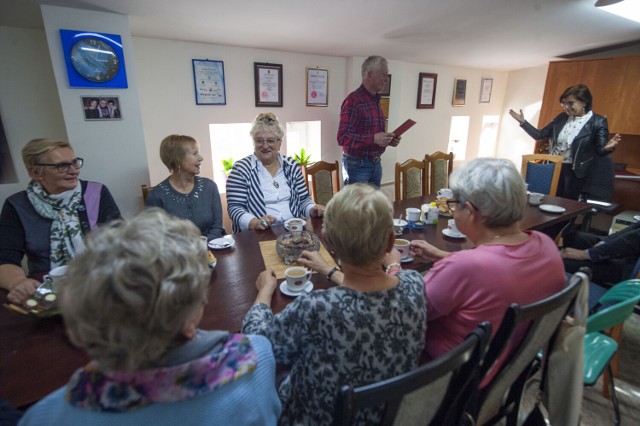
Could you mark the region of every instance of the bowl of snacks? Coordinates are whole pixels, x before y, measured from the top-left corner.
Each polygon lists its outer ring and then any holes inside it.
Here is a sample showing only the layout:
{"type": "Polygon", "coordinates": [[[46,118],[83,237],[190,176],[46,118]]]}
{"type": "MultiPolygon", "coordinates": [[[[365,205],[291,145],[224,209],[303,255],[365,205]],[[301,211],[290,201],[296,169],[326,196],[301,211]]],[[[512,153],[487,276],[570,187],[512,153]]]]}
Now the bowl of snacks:
{"type": "Polygon", "coordinates": [[[311,251],[320,251],[320,239],[314,234],[307,231],[303,231],[301,232],[287,232],[279,236],[276,241],[276,253],[283,259],[285,264],[293,264],[304,250],[311,251]]]}

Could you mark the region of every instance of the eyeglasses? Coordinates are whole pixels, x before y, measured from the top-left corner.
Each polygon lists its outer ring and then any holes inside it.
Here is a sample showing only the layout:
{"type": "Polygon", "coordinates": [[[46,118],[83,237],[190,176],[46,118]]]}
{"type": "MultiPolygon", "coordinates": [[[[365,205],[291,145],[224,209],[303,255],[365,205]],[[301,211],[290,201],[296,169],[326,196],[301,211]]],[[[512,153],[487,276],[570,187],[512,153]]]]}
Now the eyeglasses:
{"type": "Polygon", "coordinates": [[[275,145],[275,144],[279,142],[279,139],[275,139],[269,138],[271,139],[255,139],[254,142],[255,145],[260,146],[264,145],[265,143],[269,146],[271,147],[275,145]]]}
{"type": "Polygon", "coordinates": [[[55,167],[57,171],[61,173],[67,173],[72,165],[76,169],[82,168],[84,162],[84,158],[77,157],[70,162],[50,163],[37,163],[34,165],[40,166],[44,166],[55,167]]]}
{"type": "Polygon", "coordinates": [[[573,107],[573,105],[577,102],[575,101],[563,101],[559,104],[563,107],[573,107]]]}
{"type": "MultiPolygon", "coordinates": [[[[452,199],[446,201],[447,206],[452,213],[456,211],[458,211],[458,207],[455,205],[464,204],[456,200],[452,199]]],[[[475,205],[474,203],[468,200],[467,200],[472,207],[477,211],[479,210],[475,205]]]]}

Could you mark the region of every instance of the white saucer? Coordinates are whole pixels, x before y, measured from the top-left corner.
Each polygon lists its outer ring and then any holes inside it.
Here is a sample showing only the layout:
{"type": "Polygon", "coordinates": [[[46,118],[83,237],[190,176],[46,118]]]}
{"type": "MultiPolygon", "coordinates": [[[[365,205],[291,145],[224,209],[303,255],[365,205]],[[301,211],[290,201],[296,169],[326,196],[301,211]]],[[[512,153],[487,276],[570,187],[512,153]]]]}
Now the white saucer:
{"type": "Polygon", "coordinates": [[[293,219],[288,219],[288,220],[283,223],[285,224],[283,224],[286,230],[289,230],[289,222],[292,220],[301,220],[302,222],[303,228],[306,224],[306,221],[304,219],[292,218],[293,219]]]}
{"type": "Polygon", "coordinates": [[[454,233],[450,230],[448,228],[444,228],[442,231],[443,234],[451,238],[456,238],[458,239],[465,238],[467,237],[463,234],[459,233],[454,233]]]}
{"type": "Polygon", "coordinates": [[[566,209],[562,207],[556,205],[546,204],[541,204],[539,207],[540,210],[551,213],[561,213],[566,211],[566,209]]]}
{"type": "Polygon", "coordinates": [[[537,206],[541,205],[542,201],[536,202],[533,201],[529,201],[529,204],[533,206],[537,206]]]}
{"type": "Polygon", "coordinates": [[[636,215],[633,217],[636,221],[640,221],[640,215],[636,215]]]}
{"type": "Polygon", "coordinates": [[[410,256],[410,255],[403,258],[401,258],[401,263],[408,263],[413,261],[414,259],[414,257],[410,256]]]}
{"type": "Polygon", "coordinates": [[[310,293],[313,288],[313,283],[310,281],[307,282],[307,284],[302,290],[295,292],[289,290],[286,284],[286,280],[281,283],[279,287],[281,292],[287,296],[296,297],[304,293],[310,293]]]}
{"type": "Polygon", "coordinates": [[[220,238],[214,239],[208,242],[208,247],[214,250],[221,250],[234,247],[235,245],[235,240],[231,237],[224,237],[220,238]]]}

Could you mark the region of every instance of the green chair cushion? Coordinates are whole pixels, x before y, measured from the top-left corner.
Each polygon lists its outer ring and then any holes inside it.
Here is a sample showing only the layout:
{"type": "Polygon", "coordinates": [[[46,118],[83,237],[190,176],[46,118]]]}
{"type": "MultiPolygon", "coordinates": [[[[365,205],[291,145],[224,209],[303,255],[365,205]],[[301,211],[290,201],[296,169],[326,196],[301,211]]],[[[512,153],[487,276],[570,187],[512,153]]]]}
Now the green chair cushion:
{"type": "Polygon", "coordinates": [[[594,385],[614,355],[617,350],[618,346],[615,340],[599,332],[585,334],[584,341],[584,384],[590,386],[594,385]]]}

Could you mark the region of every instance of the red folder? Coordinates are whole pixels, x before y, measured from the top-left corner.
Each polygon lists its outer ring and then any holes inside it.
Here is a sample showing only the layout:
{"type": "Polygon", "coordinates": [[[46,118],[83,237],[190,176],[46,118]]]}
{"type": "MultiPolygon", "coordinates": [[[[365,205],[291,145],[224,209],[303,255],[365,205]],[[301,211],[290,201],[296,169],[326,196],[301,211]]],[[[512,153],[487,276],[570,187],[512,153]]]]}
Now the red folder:
{"type": "Polygon", "coordinates": [[[395,136],[397,138],[399,137],[409,129],[417,123],[415,121],[411,119],[407,119],[404,123],[400,125],[397,129],[392,132],[395,136]]]}

